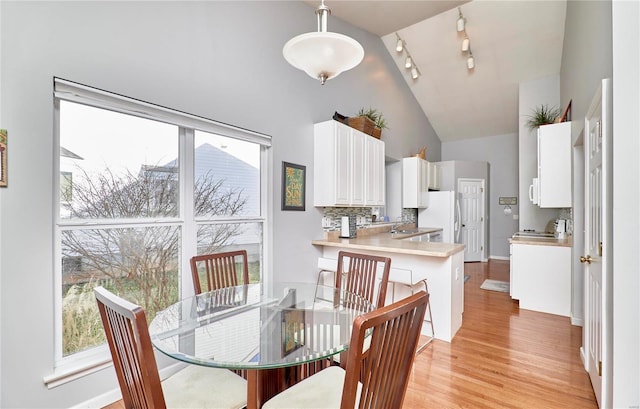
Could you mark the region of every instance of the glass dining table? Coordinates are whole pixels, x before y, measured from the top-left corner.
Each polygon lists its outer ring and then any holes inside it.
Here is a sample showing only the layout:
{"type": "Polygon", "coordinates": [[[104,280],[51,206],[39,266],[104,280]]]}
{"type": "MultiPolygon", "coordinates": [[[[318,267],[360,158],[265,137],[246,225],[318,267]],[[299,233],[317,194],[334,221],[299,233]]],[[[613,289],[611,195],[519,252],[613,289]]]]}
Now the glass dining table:
{"type": "Polygon", "coordinates": [[[358,316],[373,309],[371,303],[355,294],[330,287],[307,283],[273,283],[269,285],[258,283],[211,291],[182,300],[159,312],[148,326],[154,348],[171,357],[191,364],[242,371],[247,377],[247,409],[257,409],[272,396],[285,389],[314,371],[329,364],[329,358],[346,350],[350,340],[353,321],[358,316]]]}

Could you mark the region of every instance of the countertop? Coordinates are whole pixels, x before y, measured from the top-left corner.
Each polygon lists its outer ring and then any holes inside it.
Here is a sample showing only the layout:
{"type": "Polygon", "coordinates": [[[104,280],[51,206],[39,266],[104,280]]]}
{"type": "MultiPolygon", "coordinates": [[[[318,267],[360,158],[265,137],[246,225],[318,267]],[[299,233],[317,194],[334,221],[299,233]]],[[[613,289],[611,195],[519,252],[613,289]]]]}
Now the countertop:
{"type": "Polygon", "coordinates": [[[377,228],[358,230],[358,237],[354,239],[340,238],[336,232],[326,233],[324,238],[313,240],[311,244],[322,246],[337,247],[358,250],[369,250],[382,252],[414,255],[434,257],[448,257],[464,250],[464,244],[433,242],[421,242],[417,241],[403,240],[410,237],[433,232],[441,231],[441,228],[421,228],[409,227],[399,228],[398,230],[406,229],[415,231],[410,233],[389,233],[389,226],[382,226],[377,228]]]}
{"type": "Polygon", "coordinates": [[[569,236],[563,239],[547,237],[520,237],[512,238],[508,239],[509,243],[514,244],[540,245],[545,246],[553,246],[568,247],[572,247],[572,236],[569,236]]]}

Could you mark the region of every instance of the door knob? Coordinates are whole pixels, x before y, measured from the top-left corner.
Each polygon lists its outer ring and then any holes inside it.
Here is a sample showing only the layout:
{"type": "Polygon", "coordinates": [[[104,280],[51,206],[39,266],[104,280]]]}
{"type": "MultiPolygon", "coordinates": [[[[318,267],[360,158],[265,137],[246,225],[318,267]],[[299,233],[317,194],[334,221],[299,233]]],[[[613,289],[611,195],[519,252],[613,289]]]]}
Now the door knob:
{"type": "Polygon", "coordinates": [[[592,260],[591,256],[589,255],[585,256],[581,256],[580,258],[580,262],[583,263],[591,264],[592,260]]]}

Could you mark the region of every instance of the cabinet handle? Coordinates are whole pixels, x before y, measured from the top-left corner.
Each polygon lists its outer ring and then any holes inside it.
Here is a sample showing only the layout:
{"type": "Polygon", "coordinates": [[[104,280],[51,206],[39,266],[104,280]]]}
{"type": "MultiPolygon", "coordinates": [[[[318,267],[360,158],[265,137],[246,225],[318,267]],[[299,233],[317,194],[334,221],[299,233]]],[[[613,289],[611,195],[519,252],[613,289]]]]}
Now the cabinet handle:
{"type": "Polygon", "coordinates": [[[589,255],[585,256],[581,256],[580,258],[580,262],[583,263],[591,264],[592,260],[591,256],[589,255]]]}

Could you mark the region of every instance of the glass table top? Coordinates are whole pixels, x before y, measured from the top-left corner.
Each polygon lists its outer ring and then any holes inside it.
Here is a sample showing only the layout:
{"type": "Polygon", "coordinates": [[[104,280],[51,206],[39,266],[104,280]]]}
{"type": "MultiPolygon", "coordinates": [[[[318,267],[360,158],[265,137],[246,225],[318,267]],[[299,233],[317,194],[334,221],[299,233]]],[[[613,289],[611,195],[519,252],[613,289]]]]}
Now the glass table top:
{"type": "Polygon", "coordinates": [[[260,369],[290,366],[325,358],[346,350],[350,340],[353,321],[357,316],[374,309],[368,301],[354,294],[331,287],[305,283],[278,283],[267,289],[261,283],[227,288],[201,294],[181,301],[158,313],[148,327],[154,347],[169,356],[187,362],[208,366],[235,369],[260,369]]]}

